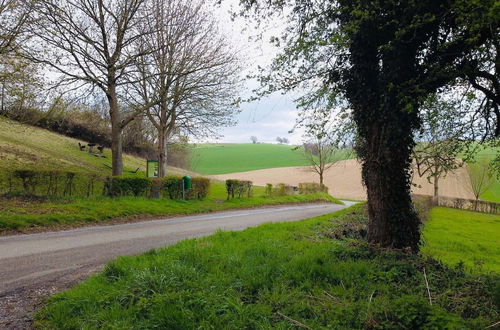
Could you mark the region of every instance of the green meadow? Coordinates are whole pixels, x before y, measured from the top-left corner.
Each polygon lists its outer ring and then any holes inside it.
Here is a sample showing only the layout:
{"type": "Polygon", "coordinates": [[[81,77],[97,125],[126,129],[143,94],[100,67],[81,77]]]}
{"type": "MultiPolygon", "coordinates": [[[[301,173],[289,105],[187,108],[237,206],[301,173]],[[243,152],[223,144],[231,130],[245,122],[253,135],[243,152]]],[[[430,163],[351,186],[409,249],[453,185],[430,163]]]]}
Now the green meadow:
{"type": "Polygon", "coordinates": [[[490,214],[454,209],[440,207],[436,207],[430,212],[429,219],[424,225],[423,234],[425,244],[423,245],[422,252],[426,255],[432,256],[452,266],[462,263],[469,270],[475,272],[488,271],[492,271],[500,274],[500,214],[490,214]]]}

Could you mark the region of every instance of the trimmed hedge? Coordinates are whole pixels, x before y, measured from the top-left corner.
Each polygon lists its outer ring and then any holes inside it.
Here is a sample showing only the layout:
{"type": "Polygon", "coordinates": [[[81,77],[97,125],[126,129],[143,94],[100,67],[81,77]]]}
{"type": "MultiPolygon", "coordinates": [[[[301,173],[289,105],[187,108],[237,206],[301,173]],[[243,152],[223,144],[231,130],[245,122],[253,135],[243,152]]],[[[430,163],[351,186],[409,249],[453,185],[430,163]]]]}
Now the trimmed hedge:
{"type": "MultiPolygon", "coordinates": [[[[106,196],[142,196],[152,198],[157,198],[162,197],[174,200],[179,200],[183,199],[183,179],[179,176],[168,176],[164,178],[140,178],[114,177],[108,180],[106,196]]],[[[185,200],[202,199],[207,197],[210,185],[210,179],[201,177],[195,177],[191,179],[192,183],[192,189],[185,191],[185,200]]]]}
{"type": "Polygon", "coordinates": [[[98,194],[102,189],[104,178],[96,174],[79,172],[52,170],[15,170],[7,175],[7,187],[4,186],[4,192],[11,194],[20,194],[34,196],[89,196],[98,194]]]}
{"type": "Polygon", "coordinates": [[[242,181],[234,179],[229,179],[227,180],[226,181],[226,185],[227,199],[234,198],[236,193],[239,198],[240,198],[245,195],[248,197],[252,197],[252,192],[253,182],[251,181],[242,181]]]}
{"type": "Polygon", "coordinates": [[[324,184],[320,184],[312,182],[311,183],[307,182],[305,183],[299,183],[299,193],[301,194],[320,193],[328,193],[328,188],[324,184]]]}
{"type": "Polygon", "coordinates": [[[188,191],[187,198],[188,199],[202,199],[207,197],[209,192],[210,184],[210,179],[203,177],[193,177],[192,179],[191,177],[192,185],[192,189],[188,191]]]}
{"type": "Polygon", "coordinates": [[[266,183],[266,188],[265,192],[266,196],[270,197],[275,196],[280,196],[291,195],[295,194],[295,192],[297,188],[293,186],[284,184],[285,183],[279,183],[273,186],[272,184],[268,183],[267,185],[266,183]]]}
{"type": "MultiPolygon", "coordinates": [[[[119,177],[106,177],[91,173],[50,170],[15,170],[8,174],[0,187],[0,193],[7,193],[13,195],[42,196],[84,196],[103,195],[111,197],[126,196],[157,198],[162,197],[177,200],[183,199],[183,178],[178,176],[170,176],[163,178],[119,177]]],[[[210,186],[210,179],[202,177],[193,177],[192,182],[192,189],[185,191],[185,199],[190,200],[207,198],[210,186]]]]}
{"type": "Polygon", "coordinates": [[[151,190],[152,184],[152,180],[147,178],[125,177],[109,177],[106,181],[104,189],[105,189],[104,194],[107,196],[127,196],[144,197],[148,196],[151,190]]]}

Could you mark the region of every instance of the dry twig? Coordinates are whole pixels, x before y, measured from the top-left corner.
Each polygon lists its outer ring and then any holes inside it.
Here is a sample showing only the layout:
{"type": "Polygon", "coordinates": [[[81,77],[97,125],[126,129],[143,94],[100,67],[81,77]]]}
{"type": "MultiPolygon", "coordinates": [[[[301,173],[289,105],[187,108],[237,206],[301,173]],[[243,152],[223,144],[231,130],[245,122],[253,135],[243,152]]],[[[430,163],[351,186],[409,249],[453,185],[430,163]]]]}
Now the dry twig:
{"type": "Polygon", "coordinates": [[[423,270],[424,276],[427,292],[428,293],[429,301],[430,305],[432,305],[432,298],[430,292],[429,286],[426,274],[425,267],[423,270]]]}
{"type": "Polygon", "coordinates": [[[308,329],[312,329],[312,328],[302,323],[287,316],[281,313],[282,312],[277,312],[277,314],[291,322],[296,325],[300,327],[308,329]]]}

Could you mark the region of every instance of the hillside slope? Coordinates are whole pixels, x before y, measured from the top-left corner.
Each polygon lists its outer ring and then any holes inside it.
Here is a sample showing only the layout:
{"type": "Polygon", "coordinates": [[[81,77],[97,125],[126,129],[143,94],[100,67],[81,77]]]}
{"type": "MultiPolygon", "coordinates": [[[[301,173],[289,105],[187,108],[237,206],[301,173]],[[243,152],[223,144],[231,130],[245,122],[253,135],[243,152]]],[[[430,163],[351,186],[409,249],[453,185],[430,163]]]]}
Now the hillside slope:
{"type": "MultiPolygon", "coordinates": [[[[0,117],[0,177],[7,171],[15,169],[59,169],[64,170],[94,172],[104,175],[111,175],[111,152],[108,148],[103,151],[106,158],[99,158],[85,151],[80,151],[78,144],[79,142],[86,145],[88,142],[71,138],[43,129],[23,124],[0,117]]],[[[129,173],[139,168],[139,172],[145,172],[146,162],[144,159],[130,155],[124,154],[124,171],[129,173]]],[[[181,169],[170,168],[170,172],[176,174],[183,173],[181,169]]]]}

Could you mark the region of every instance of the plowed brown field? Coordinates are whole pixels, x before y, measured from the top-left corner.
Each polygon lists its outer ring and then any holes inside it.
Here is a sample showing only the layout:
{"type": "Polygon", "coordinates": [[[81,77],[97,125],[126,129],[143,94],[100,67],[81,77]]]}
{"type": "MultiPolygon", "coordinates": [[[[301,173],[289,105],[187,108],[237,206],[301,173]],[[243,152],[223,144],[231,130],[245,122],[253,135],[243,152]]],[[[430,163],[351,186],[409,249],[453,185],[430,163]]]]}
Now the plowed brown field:
{"type": "MultiPolygon", "coordinates": [[[[366,199],[366,193],[361,181],[361,165],[357,160],[353,159],[339,162],[330,168],[326,173],[324,182],[329,189],[330,194],[338,198],[357,199],[361,200],[366,199]]],[[[211,177],[218,180],[234,179],[251,180],[256,185],[264,185],[268,183],[274,184],[283,183],[295,186],[302,182],[319,182],[319,176],[310,170],[310,167],[283,167],[243,172],[215,175],[211,177]]],[[[439,186],[439,195],[442,196],[473,199],[473,196],[467,187],[468,181],[468,176],[467,172],[463,167],[449,174],[445,178],[441,178],[439,186]]],[[[426,178],[420,178],[416,173],[413,182],[419,186],[412,188],[413,193],[429,195],[433,195],[433,185],[428,182],[426,178]]]]}

